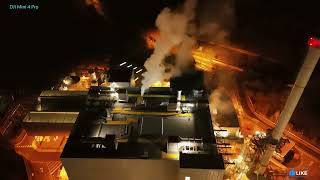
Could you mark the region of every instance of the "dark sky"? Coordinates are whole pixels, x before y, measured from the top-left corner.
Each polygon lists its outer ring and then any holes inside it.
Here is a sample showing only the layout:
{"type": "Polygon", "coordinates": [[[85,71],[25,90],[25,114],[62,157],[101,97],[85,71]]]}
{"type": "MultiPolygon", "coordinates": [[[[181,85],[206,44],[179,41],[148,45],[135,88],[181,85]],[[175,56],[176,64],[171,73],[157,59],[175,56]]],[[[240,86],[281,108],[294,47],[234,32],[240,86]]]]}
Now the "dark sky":
{"type": "MultiPolygon", "coordinates": [[[[43,87],[50,83],[46,82],[56,78],[60,73],[64,72],[82,59],[89,59],[93,57],[101,57],[111,52],[114,60],[125,58],[142,64],[147,55],[141,34],[145,30],[153,26],[155,18],[162,8],[166,6],[175,6],[183,1],[167,0],[109,0],[103,1],[105,17],[101,17],[91,8],[86,7],[83,0],[48,0],[41,3],[37,1],[25,0],[13,1],[7,0],[1,11],[5,18],[1,23],[1,44],[3,44],[0,67],[0,88],[35,87],[43,87]],[[41,10],[35,11],[10,11],[8,5],[21,3],[38,4],[41,10]]],[[[289,64],[294,71],[299,66],[304,52],[305,38],[310,34],[319,31],[320,14],[316,2],[311,0],[302,2],[270,0],[266,1],[248,0],[235,2],[235,26],[231,35],[231,40],[245,48],[280,59],[289,64]]],[[[209,0],[203,0],[199,3],[209,0]]]]}

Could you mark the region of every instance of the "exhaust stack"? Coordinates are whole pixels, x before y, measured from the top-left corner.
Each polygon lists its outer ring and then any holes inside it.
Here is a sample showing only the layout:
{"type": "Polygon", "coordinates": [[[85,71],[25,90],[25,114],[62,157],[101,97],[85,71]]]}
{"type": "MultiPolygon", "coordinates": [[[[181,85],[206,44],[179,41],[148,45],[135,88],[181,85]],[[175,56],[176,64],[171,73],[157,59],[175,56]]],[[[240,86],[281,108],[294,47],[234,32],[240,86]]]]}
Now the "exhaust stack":
{"type": "Polygon", "coordinates": [[[309,47],[308,52],[304,60],[304,63],[301,68],[299,72],[294,85],[283,109],[280,115],[278,122],[271,135],[271,139],[267,145],[267,148],[262,157],[257,167],[256,173],[260,175],[264,174],[264,173],[269,162],[281,137],[282,137],[284,131],[294,111],[305,88],[316,65],[320,56],[320,40],[315,38],[310,38],[308,42],[309,47]]]}
{"type": "Polygon", "coordinates": [[[177,92],[177,100],[176,111],[179,112],[181,111],[181,95],[182,91],[180,90],[178,91],[177,92]]]}

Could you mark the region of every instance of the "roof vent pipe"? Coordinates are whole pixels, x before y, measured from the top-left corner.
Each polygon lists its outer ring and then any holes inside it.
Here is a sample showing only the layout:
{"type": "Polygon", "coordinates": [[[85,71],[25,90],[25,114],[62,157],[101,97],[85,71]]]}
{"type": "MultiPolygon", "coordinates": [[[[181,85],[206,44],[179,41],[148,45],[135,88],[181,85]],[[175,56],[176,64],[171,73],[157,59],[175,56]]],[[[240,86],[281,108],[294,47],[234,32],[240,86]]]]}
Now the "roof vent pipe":
{"type": "Polygon", "coordinates": [[[178,91],[177,92],[177,104],[176,107],[177,105],[176,110],[178,112],[182,111],[181,110],[181,95],[182,91],[180,90],[178,91]]]}

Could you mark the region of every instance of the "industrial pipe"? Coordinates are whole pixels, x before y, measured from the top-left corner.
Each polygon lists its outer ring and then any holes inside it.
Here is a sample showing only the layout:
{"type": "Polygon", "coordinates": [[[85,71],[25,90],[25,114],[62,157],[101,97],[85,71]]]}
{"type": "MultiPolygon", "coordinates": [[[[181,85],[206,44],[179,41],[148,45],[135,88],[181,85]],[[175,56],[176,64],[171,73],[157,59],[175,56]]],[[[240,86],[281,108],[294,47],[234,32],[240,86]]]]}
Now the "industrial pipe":
{"type": "Polygon", "coordinates": [[[182,91],[180,90],[178,91],[177,92],[177,98],[176,111],[179,112],[181,111],[181,95],[182,91]]]}

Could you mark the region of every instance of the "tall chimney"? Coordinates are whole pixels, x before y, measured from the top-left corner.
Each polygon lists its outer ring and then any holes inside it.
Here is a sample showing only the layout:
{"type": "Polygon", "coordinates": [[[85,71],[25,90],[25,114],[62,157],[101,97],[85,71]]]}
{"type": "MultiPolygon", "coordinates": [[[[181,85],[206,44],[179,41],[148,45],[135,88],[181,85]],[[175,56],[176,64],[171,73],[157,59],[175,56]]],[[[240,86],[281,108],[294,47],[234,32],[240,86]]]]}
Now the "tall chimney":
{"type": "Polygon", "coordinates": [[[296,79],[295,83],[287,100],[283,110],[280,115],[278,122],[271,135],[271,139],[267,145],[267,148],[262,157],[257,167],[257,174],[263,175],[269,162],[281,137],[282,137],[284,131],[292,115],[301,96],[304,90],[305,86],[306,86],[315,67],[320,57],[320,40],[315,38],[310,38],[308,42],[309,47],[308,52],[304,60],[304,63],[301,68],[296,79]]]}

